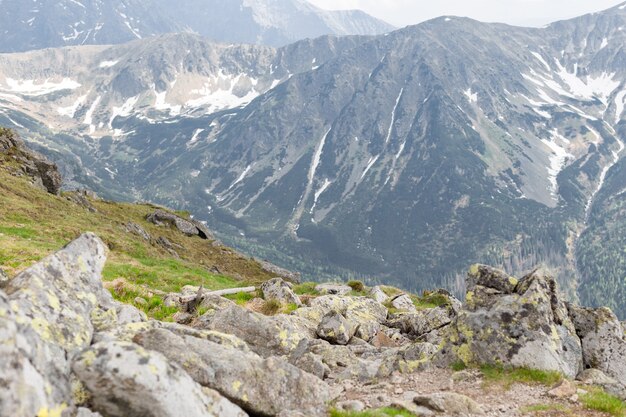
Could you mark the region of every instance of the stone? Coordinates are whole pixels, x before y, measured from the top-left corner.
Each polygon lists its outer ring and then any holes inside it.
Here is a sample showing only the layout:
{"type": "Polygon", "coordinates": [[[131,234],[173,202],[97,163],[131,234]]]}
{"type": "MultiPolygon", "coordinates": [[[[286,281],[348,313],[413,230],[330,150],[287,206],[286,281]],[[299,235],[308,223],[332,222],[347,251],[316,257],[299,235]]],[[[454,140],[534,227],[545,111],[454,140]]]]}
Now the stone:
{"type": "Polygon", "coordinates": [[[490,268],[473,267],[468,276],[468,285],[479,282],[493,286],[489,288],[477,284],[468,287],[466,304],[447,328],[442,345],[441,355],[446,365],[461,361],[467,364],[502,364],[506,366],[522,367],[559,372],[571,378],[575,377],[582,369],[582,346],[564,303],[560,300],[556,283],[553,278],[541,271],[535,271],[522,279],[510,294],[500,290],[510,290],[512,283],[505,273],[496,273],[490,268]],[[502,283],[494,282],[496,276],[508,282],[502,283]],[[488,276],[484,278],[480,276],[484,271],[488,276]]]}
{"type": "Polygon", "coordinates": [[[222,416],[243,417],[248,415],[243,410],[226,399],[214,393],[209,394],[177,365],[168,362],[166,358],[159,353],[147,350],[135,344],[127,342],[105,342],[96,344],[82,352],[74,362],[72,368],[76,375],[92,395],[93,408],[107,417],[126,417],[130,415],[139,415],[149,417],[176,417],[182,415],[192,417],[213,416],[218,417],[222,416]]]}
{"type": "Polygon", "coordinates": [[[94,412],[86,408],[81,407],[77,409],[77,411],[75,417],[102,417],[101,413],[94,412]]]}
{"type": "Polygon", "coordinates": [[[81,236],[61,250],[27,269],[13,278],[0,295],[0,364],[0,380],[4,381],[0,396],[0,411],[6,416],[36,415],[42,410],[60,413],[72,403],[69,375],[71,358],[91,343],[93,332],[91,313],[100,304],[111,303],[111,295],[102,288],[101,273],[106,257],[106,248],[103,242],[93,234],[88,233],[81,236]]]}
{"type": "Polygon", "coordinates": [[[386,324],[390,327],[397,328],[405,334],[416,337],[421,336],[443,327],[451,323],[454,316],[452,309],[448,307],[436,307],[417,311],[413,313],[399,314],[388,320],[386,324]]]}
{"type": "Polygon", "coordinates": [[[128,222],[125,226],[125,230],[129,233],[131,233],[141,237],[142,238],[147,241],[151,241],[151,237],[149,233],[139,225],[136,223],[132,222],[128,222]]]}
{"type": "Polygon", "coordinates": [[[591,368],[592,369],[586,369],[579,374],[576,379],[586,384],[593,385],[609,385],[618,383],[616,379],[610,377],[600,370],[591,368]]]}
{"type": "Polygon", "coordinates": [[[234,335],[246,342],[254,352],[265,357],[275,355],[287,355],[296,348],[301,339],[314,338],[316,329],[314,324],[298,316],[281,314],[270,317],[245,309],[233,303],[224,308],[210,312],[191,323],[195,328],[216,331],[234,335]]]}
{"type": "Polygon", "coordinates": [[[192,219],[184,219],[174,214],[159,209],[147,216],[146,220],[159,226],[163,226],[168,225],[176,227],[179,231],[188,236],[198,236],[203,239],[213,239],[213,236],[203,223],[197,221],[192,219]]]}
{"type": "Polygon", "coordinates": [[[395,409],[400,410],[406,411],[417,417],[431,417],[435,415],[433,411],[425,407],[417,405],[411,401],[399,400],[395,400],[391,402],[390,407],[395,409]]]}
{"type": "Polygon", "coordinates": [[[303,306],[298,296],[292,291],[292,286],[281,278],[274,278],[263,283],[260,288],[263,293],[264,300],[276,300],[282,303],[289,304],[294,304],[298,306],[303,306]]]}
{"type": "Polygon", "coordinates": [[[147,349],[158,351],[174,362],[182,366],[193,379],[200,384],[216,390],[249,412],[254,415],[275,415],[284,410],[304,411],[309,416],[325,415],[327,401],[331,398],[328,386],[318,378],[305,372],[290,364],[284,358],[272,357],[264,359],[251,352],[244,352],[189,335],[177,335],[164,329],[155,329],[137,335],[134,340],[147,349]]]}
{"type": "Polygon", "coordinates": [[[332,311],[324,316],[317,329],[317,335],[321,338],[333,344],[342,345],[347,345],[356,332],[356,327],[343,316],[339,313],[332,311]]]}
{"type": "Polygon", "coordinates": [[[362,402],[357,400],[347,400],[345,401],[341,401],[336,404],[336,408],[343,411],[356,412],[360,412],[364,410],[366,405],[362,402]]]}
{"type": "Polygon", "coordinates": [[[428,395],[422,395],[414,398],[414,403],[436,412],[443,413],[448,416],[458,416],[485,415],[480,405],[470,398],[464,395],[450,392],[442,392],[428,395]]]}
{"type": "Polygon", "coordinates": [[[180,312],[175,313],[172,318],[175,323],[181,324],[188,325],[192,323],[195,317],[195,316],[189,313],[185,312],[180,312]]]}
{"type": "Polygon", "coordinates": [[[325,283],[323,284],[318,284],[315,288],[316,291],[323,295],[337,295],[341,296],[349,294],[352,290],[352,288],[346,285],[340,284],[325,283]]]}
{"type": "Polygon", "coordinates": [[[10,279],[2,269],[0,269],[0,289],[1,289],[7,286],[10,280],[10,279]]]}
{"type": "Polygon", "coordinates": [[[392,299],[391,303],[392,307],[400,311],[413,313],[417,311],[412,299],[406,294],[401,294],[392,299]]]}
{"type": "Polygon", "coordinates": [[[555,398],[567,398],[571,397],[577,393],[577,388],[575,384],[564,378],[559,384],[548,391],[548,396],[555,398]]]}
{"type": "Polygon", "coordinates": [[[379,331],[370,341],[371,345],[377,348],[384,348],[395,347],[400,346],[398,342],[390,337],[383,331],[379,331]]]}
{"type": "Polygon", "coordinates": [[[586,368],[594,368],[617,380],[621,385],[626,385],[626,340],[621,323],[612,311],[607,308],[590,309],[569,305],[569,312],[577,332],[582,342],[582,356],[586,368]]]}
{"type": "Polygon", "coordinates": [[[515,290],[518,280],[502,271],[485,265],[476,264],[471,267],[467,279],[467,288],[472,288],[479,286],[493,289],[504,294],[512,294],[515,290]]]}
{"type": "Polygon", "coordinates": [[[134,303],[138,305],[145,306],[148,304],[147,300],[141,297],[137,297],[134,299],[134,303]]]}
{"type": "Polygon", "coordinates": [[[373,298],[376,301],[382,304],[382,303],[386,302],[389,298],[389,296],[382,290],[380,286],[373,286],[369,291],[369,296],[373,298]]]}

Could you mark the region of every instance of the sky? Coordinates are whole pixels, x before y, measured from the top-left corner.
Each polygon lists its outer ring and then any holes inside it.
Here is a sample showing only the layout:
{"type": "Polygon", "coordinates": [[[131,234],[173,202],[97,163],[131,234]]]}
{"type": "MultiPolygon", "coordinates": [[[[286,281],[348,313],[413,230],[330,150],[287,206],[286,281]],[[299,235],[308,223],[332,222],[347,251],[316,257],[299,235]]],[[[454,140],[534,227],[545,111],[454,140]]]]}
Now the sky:
{"type": "Polygon", "coordinates": [[[528,26],[541,26],[554,21],[571,18],[588,13],[604,10],[624,2],[624,0],[308,0],[312,3],[324,9],[332,10],[345,9],[360,9],[398,27],[402,27],[440,16],[447,15],[464,16],[486,22],[501,22],[515,25],[528,26]]]}

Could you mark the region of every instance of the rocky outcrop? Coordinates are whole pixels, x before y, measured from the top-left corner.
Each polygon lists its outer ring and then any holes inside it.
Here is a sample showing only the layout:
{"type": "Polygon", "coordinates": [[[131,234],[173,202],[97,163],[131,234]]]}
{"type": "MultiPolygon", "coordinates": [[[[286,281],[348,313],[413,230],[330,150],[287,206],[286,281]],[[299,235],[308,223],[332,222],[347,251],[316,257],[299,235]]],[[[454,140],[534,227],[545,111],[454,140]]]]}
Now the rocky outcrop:
{"type": "Polygon", "coordinates": [[[290,364],[283,358],[272,357],[264,359],[253,353],[230,348],[192,335],[177,335],[165,329],[158,329],[138,334],[133,340],[148,349],[160,352],[172,361],[180,365],[201,385],[215,389],[252,414],[268,416],[276,415],[283,411],[300,411],[309,416],[324,415],[325,405],[330,398],[328,386],[319,379],[290,364]]]}
{"type": "Polygon", "coordinates": [[[126,342],[104,342],[93,345],[74,360],[73,369],[77,376],[91,393],[95,410],[109,417],[125,417],[132,415],[154,417],[175,417],[183,415],[193,417],[219,417],[223,416],[244,417],[248,415],[238,407],[218,394],[209,394],[177,365],[170,362],[162,355],[153,351],[146,350],[135,344],[126,342]]]}
{"type": "Polygon", "coordinates": [[[0,153],[17,164],[18,168],[13,171],[14,175],[26,175],[32,178],[33,184],[43,189],[52,194],[59,194],[62,183],[62,178],[57,166],[49,161],[42,155],[27,148],[24,143],[15,132],[4,128],[0,128],[0,153]]]}
{"type": "Polygon", "coordinates": [[[471,268],[468,277],[468,288],[466,298],[466,304],[449,327],[441,354],[453,361],[461,361],[466,363],[495,364],[507,364],[512,366],[556,371],[573,378],[583,369],[582,346],[564,303],[560,300],[556,283],[551,277],[540,271],[535,271],[519,281],[498,270],[489,267],[476,265],[471,268]]]}
{"type": "Polygon", "coordinates": [[[293,272],[284,268],[278,266],[266,260],[256,260],[261,265],[262,269],[269,272],[274,275],[282,278],[288,281],[296,284],[301,282],[301,274],[298,272],[293,272]]]}
{"type": "Polygon", "coordinates": [[[339,313],[334,311],[329,311],[322,319],[317,328],[317,336],[333,344],[343,345],[347,345],[355,333],[357,329],[353,323],[347,320],[344,316],[339,313]]]}
{"type": "Polygon", "coordinates": [[[206,226],[202,223],[192,219],[184,219],[181,217],[163,210],[157,209],[155,212],[147,216],[146,220],[159,226],[172,226],[174,227],[187,236],[198,236],[203,239],[213,239],[213,236],[206,226]]]}

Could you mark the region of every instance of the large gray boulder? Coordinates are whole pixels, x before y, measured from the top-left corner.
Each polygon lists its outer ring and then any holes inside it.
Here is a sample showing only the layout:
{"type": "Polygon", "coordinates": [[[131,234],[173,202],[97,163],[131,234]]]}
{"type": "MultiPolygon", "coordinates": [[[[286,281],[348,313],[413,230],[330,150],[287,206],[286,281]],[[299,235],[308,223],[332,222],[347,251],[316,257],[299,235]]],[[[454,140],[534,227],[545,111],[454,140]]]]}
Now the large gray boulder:
{"type": "Polygon", "coordinates": [[[269,300],[276,300],[282,303],[293,304],[301,307],[302,304],[298,296],[292,291],[292,285],[281,278],[274,278],[261,284],[261,289],[264,299],[269,300]]]}
{"type": "Polygon", "coordinates": [[[205,390],[177,365],[171,363],[160,353],[149,351],[133,343],[125,342],[105,342],[96,344],[82,352],[76,359],[72,368],[77,376],[91,394],[94,409],[109,417],[143,416],[148,417],[244,417],[248,415],[237,406],[216,393],[205,390]]]}
{"type": "Polygon", "coordinates": [[[269,317],[246,309],[236,305],[232,304],[219,310],[211,311],[201,317],[192,324],[195,328],[216,331],[233,335],[245,341],[254,352],[264,357],[275,355],[287,355],[296,348],[301,340],[315,337],[316,326],[307,320],[293,315],[280,315],[269,317]]]}
{"type": "Polygon", "coordinates": [[[4,288],[9,283],[10,279],[2,269],[0,269],[0,289],[4,288]]]}
{"type": "Polygon", "coordinates": [[[193,379],[202,385],[216,390],[252,414],[269,416],[278,414],[282,411],[300,411],[309,416],[325,415],[326,402],[330,400],[329,387],[318,378],[295,367],[282,358],[272,357],[264,359],[253,353],[241,351],[190,335],[177,335],[165,329],[156,329],[136,335],[135,341],[148,349],[158,351],[172,361],[181,365],[193,379]]]}
{"type": "Polygon", "coordinates": [[[590,309],[569,305],[569,311],[577,332],[581,339],[585,367],[597,369],[614,378],[622,385],[626,385],[626,337],[621,323],[612,311],[607,308],[590,309]]]}
{"type": "Polygon", "coordinates": [[[48,257],[16,276],[5,288],[0,307],[0,339],[7,342],[1,344],[3,363],[0,367],[0,379],[3,383],[0,395],[0,416],[32,416],[45,409],[50,413],[72,405],[72,399],[69,379],[71,358],[91,343],[93,332],[91,314],[97,306],[111,304],[111,295],[102,288],[100,277],[106,255],[106,248],[102,241],[93,234],[88,233],[83,235],[58,252],[48,257]]]}
{"type": "Polygon", "coordinates": [[[522,279],[519,283],[503,272],[484,266],[473,266],[468,276],[468,288],[465,305],[453,322],[449,325],[441,355],[449,363],[461,360],[467,364],[500,364],[544,370],[557,371],[569,377],[575,377],[582,369],[582,347],[573,324],[569,317],[565,304],[560,300],[556,283],[551,277],[540,271],[536,271],[522,279]]]}
{"type": "Polygon", "coordinates": [[[454,312],[451,308],[446,306],[420,310],[413,313],[407,313],[395,315],[387,320],[387,326],[398,329],[403,333],[415,337],[422,336],[444,327],[450,324],[455,316],[454,312]]]}
{"type": "Polygon", "coordinates": [[[317,329],[317,335],[321,338],[333,344],[342,345],[347,345],[357,330],[356,326],[339,313],[332,311],[324,316],[317,329]]]}

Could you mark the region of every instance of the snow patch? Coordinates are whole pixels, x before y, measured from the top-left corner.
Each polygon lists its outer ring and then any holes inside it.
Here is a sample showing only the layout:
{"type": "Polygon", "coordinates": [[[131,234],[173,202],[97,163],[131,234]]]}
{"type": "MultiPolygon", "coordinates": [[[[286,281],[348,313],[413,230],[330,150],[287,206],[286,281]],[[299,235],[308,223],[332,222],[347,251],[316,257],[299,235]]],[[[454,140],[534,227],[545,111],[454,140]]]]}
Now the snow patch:
{"type": "Polygon", "coordinates": [[[550,165],[547,169],[548,173],[548,179],[550,183],[550,187],[549,189],[553,198],[557,199],[558,185],[557,178],[559,173],[562,171],[568,158],[573,157],[565,148],[557,143],[557,140],[568,141],[564,137],[560,135],[555,130],[552,132],[553,136],[551,141],[544,139],[540,140],[550,149],[551,153],[549,159],[550,165]]]}
{"type": "Polygon", "coordinates": [[[314,194],[314,202],[310,210],[310,213],[313,214],[315,208],[321,195],[325,192],[332,183],[329,179],[325,179],[323,184],[322,185],[314,194]]]}
{"type": "Polygon", "coordinates": [[[98,96],[94,102],[92,104],[86,114],[83,123],[90,126],[90,134],[94,133],[96,128],[93,124],[93,115],[102,97],[103,96],[98,96]]]}
{"type": "Polygon", "coordinates": [[[404,88],[402,88],[395,102],[395,104],[391,114],[391,120],[387,134],[385,141],[385,143],[388,143],[391,137],[396,116],[396,111],[404,91],[404,88]]]}
{"type": "Polygon", "coordinates": [[[104,61],[99,64],[99,68],[109,68],[115,66],[115,65],[120,62],[117,60],[113,61],[104,61]]]}
{"type": "Polygon", "coordinates": [[[245,169],[240,175],[231,185],[228,189],[227,191],[229,191],[233,189],[236,185],[243,181],[246,176],[250,171],[253,165],[248,165],[245,169]]]}
{"type": "Polygon", "coordinates": [[[368,172],[377,161],[379,159],[380,155],[375,156],[377,157],[371,157],[366,167],[361,176],[361,180],[365,177],[368,172]]]}
{"type": "Polygon", "coordinates": [[[464,92],[470,103],[477,103],[478,101],[478,94],[476,93],[472,93],[471,87],[465,91],[464,92]]]}
{"type": "Polygon", "coordinates": [[[112,107],[112,114],[110,118],[109,125],[111,127],[114,120],[117,116],[123,117],[127,117],[131,115],[134,107],[139,100],[139,96],[128,98],[125,102],[121,107],[112,107]]]}
{"type": "Polygon", "coordinates": [[[626,98],[626,90],[619,92],[616,96],[615,100],[616,110],[616,115],[615,124],[618,124],[621,120],[621,116],[624,110],[626,98]]]}
{"type": "Polygon", "coordinates": [[[548,71],[551,71],[551,69],[549,65],[545,60],[539,53],[535,52],[531,52],[531,54],[541,62],[548,71]]]}
{"type": "Polygon", "coordinates": [[[86,95],[79,97],[71,106],[65,107],[61,107],[57,108],[57,111],[60,115],[68,117],[72,119],[74,118],[76,112],[81,105],[86,99],[88,95],[86,95]]]}
{"type": "Polygon", "coordinates": [[[42,83],[38,83],[34,80],[17,80],[7,77],[5,81],[7,87],[4,91],[16,93],[29,96],[38,96],[47,95],[56,92],[66,90],[72,90],[81,87],[81,84],[69,78],[64,78],[59,82],[54,82],[47,79],[42,83]]]}

